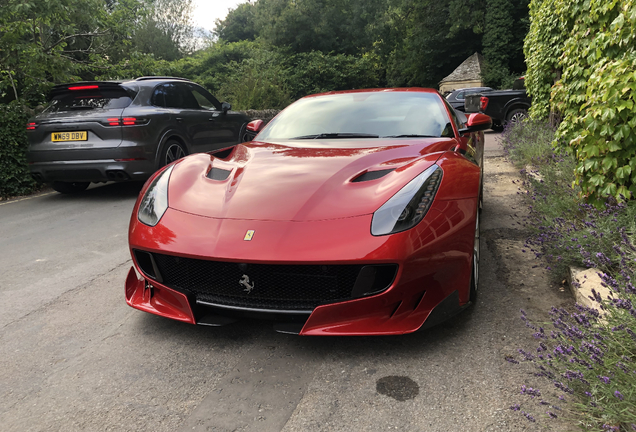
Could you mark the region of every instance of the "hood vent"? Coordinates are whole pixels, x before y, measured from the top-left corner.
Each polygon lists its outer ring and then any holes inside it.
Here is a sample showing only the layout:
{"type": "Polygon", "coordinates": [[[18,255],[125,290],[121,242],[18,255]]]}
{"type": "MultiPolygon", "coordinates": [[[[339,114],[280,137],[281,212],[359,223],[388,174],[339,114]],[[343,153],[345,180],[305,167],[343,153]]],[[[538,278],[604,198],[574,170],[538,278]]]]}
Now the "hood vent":
{"type": "Polygon", "coordinates": [[[229,176],[231,172],[230,170],[226,170],[218,168],[212,167],[208,173],[207,178],[214,180],[222,181],[227,179],[229,176]]]}
{"type": "Polygon", "coordinates": [[[386,170],[367,171],[356,177],[351,182],[361,182],[375,180],[383,177],[395,169],[384,169],[386,170]]]}
{"type": "Polygon", "coordinates": [[[235,147],[231,147],[226,149],[210,153],[213,156],[220,159],[225,159],[231,154],[235,147]]]}

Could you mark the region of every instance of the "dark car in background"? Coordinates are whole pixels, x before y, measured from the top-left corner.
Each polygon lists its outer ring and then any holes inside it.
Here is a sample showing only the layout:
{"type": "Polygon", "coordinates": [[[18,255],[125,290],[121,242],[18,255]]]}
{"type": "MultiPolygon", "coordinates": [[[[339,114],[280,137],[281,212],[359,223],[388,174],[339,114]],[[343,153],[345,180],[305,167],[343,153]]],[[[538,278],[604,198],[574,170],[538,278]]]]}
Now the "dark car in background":
{"type": "Polygon", "coordinates": [[[91,182],[145,180],[159,168],[186,155],[230,147],[244,140],[249,119],[243,114],[231,111],[230,103],[221,103],[204,88],[188,80],[168,77],[142,77],[135,80],[83,82],[54,86],[49,96],[50,102],[42,113],[29,120],[27,127],[29,146],[28,157],[31,173],[37,180],[48,183],[57,191],[63,193],[79,192],[87,188],[91,182]]]}
{"type": "Polygon", "coordinates": [[[476,93],[466,96],[465,109],[466,113],[472,113],[481,112],[491,117],[493,121],[493,130],[502,130],[504,126],[507,122],[516,122],[521,120],[526,117],[531,106],[531,98],[527,95],[525,87],[525,78],[520,76],[513,84],[513,89],[501,90],[484,91],[480,93],[476,93]]]}
{"type": "Polygon", "coordinates": [[[446,99],[449,104],[455,109],[460,111],[465,112],[464,104],[465,102],[465,97],[470,94],[479,93],[483,91],[489,91],[493,89],[489,87],[473,87],[471,88],[465,88],[457,89],[446,95],[446,99]]]}

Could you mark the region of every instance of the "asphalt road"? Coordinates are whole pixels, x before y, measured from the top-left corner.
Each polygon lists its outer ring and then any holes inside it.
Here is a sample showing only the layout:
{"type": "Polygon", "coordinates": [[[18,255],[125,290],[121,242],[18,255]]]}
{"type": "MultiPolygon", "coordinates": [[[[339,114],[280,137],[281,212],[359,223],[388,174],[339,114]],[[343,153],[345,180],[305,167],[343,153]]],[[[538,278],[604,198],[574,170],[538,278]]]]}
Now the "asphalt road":
{"type": "Polygon", "coordinates": [[[140,184],[104,185],[73,197],[50,193],[0,203],[0,430],[5,431],[503,431],[540,430],[507,407],[522,400],[518,387],[533,380],[528,369],[505,362],[504,357],[534,343],[517,312],[523,307],[540,320],[551,306],[572,303],[571,297],[549,281],[533,257],[521,252],[525,233],[519,223],[523,214],[516,183],[517,171],[504,160],[494,134],[487,134],[485,197],[482,218],[482,258],[480,291],[477,304],[441,326],[416,334],[397,337],[309,338],[277,334],[266,324],[248,321],[221,328],[199,327],[170,321],[129,308],[124,301],[124,280],[131,263],[127,248],[127,225],[140,184]]]}

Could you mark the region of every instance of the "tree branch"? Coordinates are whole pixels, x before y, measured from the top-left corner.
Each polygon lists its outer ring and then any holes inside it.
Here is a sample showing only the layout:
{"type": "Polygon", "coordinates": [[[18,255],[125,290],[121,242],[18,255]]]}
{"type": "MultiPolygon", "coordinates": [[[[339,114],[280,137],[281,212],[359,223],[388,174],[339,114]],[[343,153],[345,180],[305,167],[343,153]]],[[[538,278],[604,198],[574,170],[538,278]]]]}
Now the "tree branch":
{"type": "Polygon", "coordinates": [[[92,37],[101,36],[105,35],[109,33],[107,30],[106,32],[96,33],[82,33],[70,35],[64,37],[60,39],[55,43],[45,50],[49,54],[51,50],[65,41],[76,37],[92,37]]]}

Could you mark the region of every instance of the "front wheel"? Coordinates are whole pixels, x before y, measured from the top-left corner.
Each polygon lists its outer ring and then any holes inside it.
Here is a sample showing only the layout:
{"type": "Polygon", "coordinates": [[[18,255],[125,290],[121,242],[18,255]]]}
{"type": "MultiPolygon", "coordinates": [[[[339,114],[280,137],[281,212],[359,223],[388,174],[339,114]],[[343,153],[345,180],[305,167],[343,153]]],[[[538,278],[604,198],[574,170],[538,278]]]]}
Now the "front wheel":
{"type": "Polygon", "coordinates": [[[55,181],[51,183],[51,187],[56,191],[63,194],[72,194],[81,192],[87,189],[91,182],[65,182],[55,181]]]}

